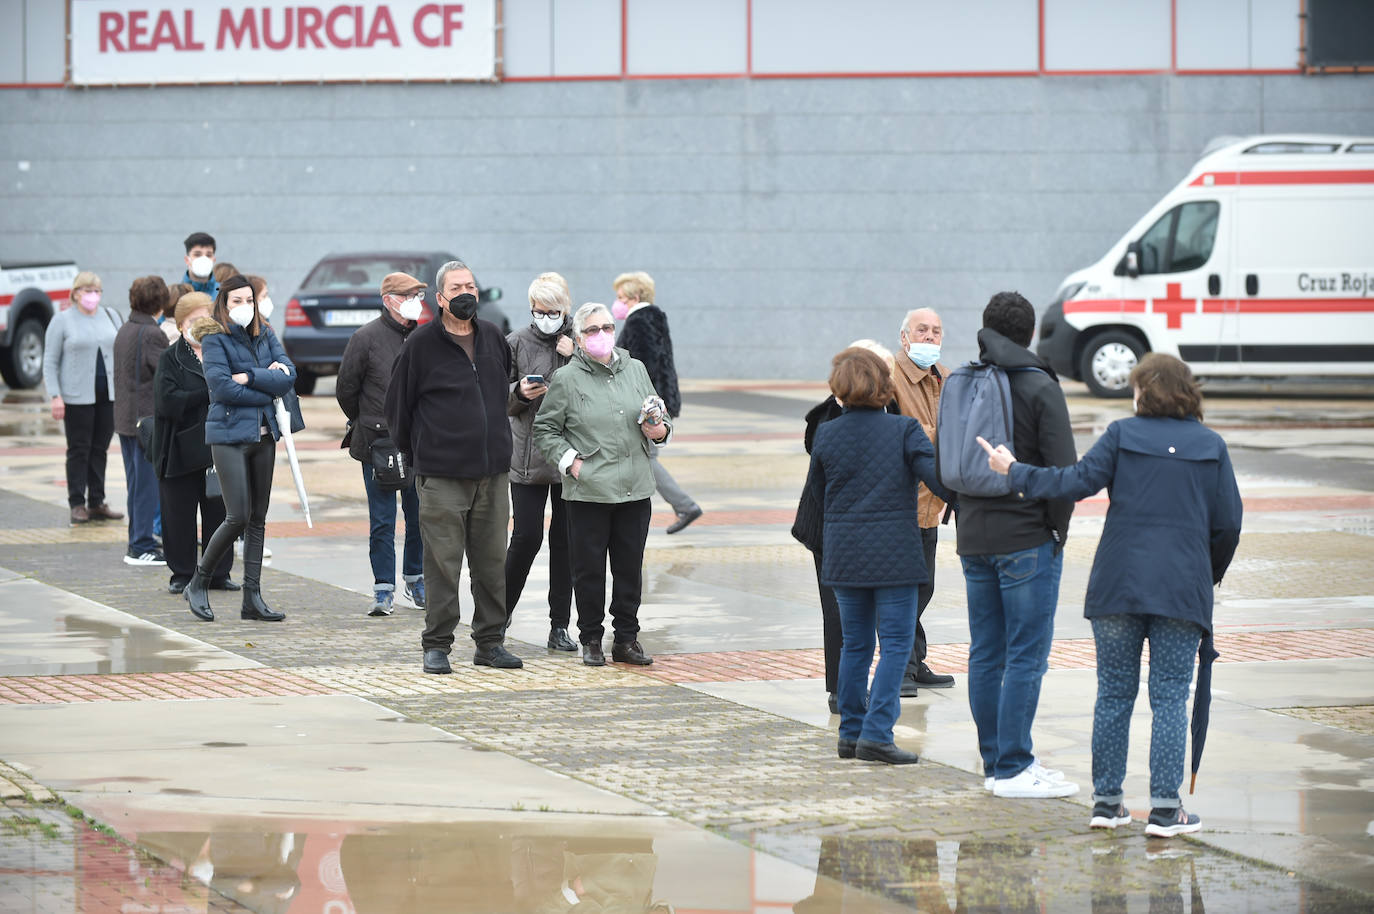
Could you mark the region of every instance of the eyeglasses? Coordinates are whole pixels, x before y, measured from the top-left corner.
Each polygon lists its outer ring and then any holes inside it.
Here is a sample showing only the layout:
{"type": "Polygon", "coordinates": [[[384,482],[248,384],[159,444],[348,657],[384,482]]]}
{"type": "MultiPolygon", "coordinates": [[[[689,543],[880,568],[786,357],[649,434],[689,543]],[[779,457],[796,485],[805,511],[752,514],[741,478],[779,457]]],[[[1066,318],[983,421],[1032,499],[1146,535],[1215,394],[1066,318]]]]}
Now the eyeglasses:
{"type": "Polygon", "coordinates": [[[535,319],[544,318],[551,318],[562,317],[561,312],[552,312],[542,311],[535,309],[531,309],[531,314],[535,319]]]}
{"type": "Polygon", "coordinates": [[[598,333],[613,333],[615,330],[615,323],[596,326],[585,326],[582,331],[582,334],[588,336],[598,333]]]}

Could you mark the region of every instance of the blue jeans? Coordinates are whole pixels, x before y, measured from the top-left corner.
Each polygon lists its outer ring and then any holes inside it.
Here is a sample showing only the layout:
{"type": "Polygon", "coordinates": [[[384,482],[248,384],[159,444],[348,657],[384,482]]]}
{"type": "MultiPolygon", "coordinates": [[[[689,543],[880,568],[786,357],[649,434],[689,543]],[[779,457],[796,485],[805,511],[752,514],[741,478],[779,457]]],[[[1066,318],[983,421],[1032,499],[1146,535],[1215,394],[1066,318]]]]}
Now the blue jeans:
{"type": "Polygon", "coordinates": [[[119,434],[126,479],[128,527],[128,546],[131,553],[135,555],[153,551],[158,547],[154,534],[154,522],[160,510],[158,483],[152,463],[145,456],[136,436],[119,434]]]}
{"type": "Polygon", "coordinates": [[[884,744],[893,743],[893,727],[900,713],[900,685],[913,644],[917,616],[918,586],[904,586],[871,588],[836,586],[834,590],[838,606],[843,636],[843,645],[839,662],[837,700],[840,716],[839,736],[848,739],[862,739],[884,744]],[[881,647],[880,658],[872,682],[868,710],[864,711],[864,699],[875,646],[875,632],[881,647]]]}
{"type": "Polygon", "coordinates": [[[968,687],[970,708],[976,726],[985,775],[1001,779],[1014,777],[1033,763],[1031,732],[1053,635],[1053,623],[1062,569],[1062,553],[1055,554],[1055,542],[1049,541],[1041,546],[1009,553],[961,557],[965,577],[971,640],[969,651],[968,687]]]}
{"type": "MultiPolygon", "coordinates": [[[[370,526],[369,553],[374,579],[374,590],[395,590],[395,550],[396,492],[383,491],[374,483],[372,466],[362,463],[362,473],[368,501],[370,526]]],[[[416,490],[413,484],[399,493],[405,524],[405,539],[402,566],[403,577],[407,581],[414,581],[423,577],[423,549],[419,521],[419,502],[416,490]]]]}
{"type": "Polygon", "coordinates": [[[1194,662],[1204,630],[1192,622],[1152,615],[1122,614],[1091,619],[1096,647],[1098,692],[1095,708],[1092,741],[1093,802],[1121,803],[1126,769],[1130,719],[1139,687],[1141,652],[1145,639],[1150,643],[1149,695],[1152,712],[1152,729],[1149,759],[1151,804],[1152,808],[1177,808],[1180,804],[1179,791],[1184,775],[1185,753],[1189,730],[1187,703],[1194,662]]]}

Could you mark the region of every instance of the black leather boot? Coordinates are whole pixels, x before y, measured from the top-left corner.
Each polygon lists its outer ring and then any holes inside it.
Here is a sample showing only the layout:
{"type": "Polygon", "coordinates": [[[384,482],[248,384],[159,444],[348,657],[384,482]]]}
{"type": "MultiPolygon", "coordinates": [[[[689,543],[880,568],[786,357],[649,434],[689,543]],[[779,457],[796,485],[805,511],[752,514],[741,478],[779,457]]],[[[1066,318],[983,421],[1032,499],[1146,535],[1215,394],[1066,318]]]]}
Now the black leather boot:
{"type": "Polygon", "coordinates": [[[264,534],[264,528],[250,525],[245,531],[241,619],[274,622],[284,620],[285,614],[271,609],[262,598],[260,590],[260,583],[264,534]]]}
{"type": "Polygon", "coordinates": [[[203,621],[214,621],[214,616],[209,602],[208,589],[208,579],[197,566],[191,579],[182,591],[184,598],[188,601],[192,614],[203,621]]]}
{"type": "Polygon", "coordinates": [[[241,617],[246,620],[251,620],[275,622],[284,620],[285,614],[271,609],[263,600],[258,586],[249,586],[247,579],[247,573],[245,573],[245,580],[243,588],[243,597],[241,617]]]}

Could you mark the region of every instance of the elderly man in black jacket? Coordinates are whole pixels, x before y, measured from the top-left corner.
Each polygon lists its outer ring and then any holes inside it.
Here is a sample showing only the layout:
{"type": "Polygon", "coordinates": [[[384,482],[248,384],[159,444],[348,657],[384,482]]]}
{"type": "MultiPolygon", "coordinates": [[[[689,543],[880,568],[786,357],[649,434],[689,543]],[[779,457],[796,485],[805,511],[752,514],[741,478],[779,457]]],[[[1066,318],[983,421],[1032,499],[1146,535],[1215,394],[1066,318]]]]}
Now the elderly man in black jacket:
{"type": "MultiPolygon", "coordinates": [[[[369,554],[374,580],[374,598],[368,616],[386,616],[392,613],[396,582],[395,529],[397,492],[383,489],[376,483],[370,457],[374,442],[389,435],[384,414],[386,396],[396,362],[423,309],[426,284],[402,272],[389,273],[383,280],[380,288],[384,310],[377,318],[357,330],[350,338],[343,354],[336,382],[336,399],[350,423],[345,440],[351,457],[359,461],[369,508],[369,554]]],[[[399,492],[405,523],[405,539],[402,568],[406,596],[417,608],[425,608],[426,602],[418,497],[413,482],[399,492]]]]}
{"type": "Polygon", "coordinates": [[[397,361],[383,410],[394,441],[414,468],[419,496],[427,596],[423,670],[428,673],[452,673],[448,659],[460,615],[458,584],[464,556],[468,559],[473,601],[472,637],[477,646],[473,664],[502,668],[521,668],[524,662],[505,649],[505,560],[510,512],[508,477],[512,454],[512,435],[505,415],[513,357],[499,326],[476,318],[478,288],[468,266],[452,260],[439,268],[435,282],[441,317],[412,332],[397,361]]]}
{"type": "MultiPolygon", "coordinates": [[[[965,575],[971,640],[968,673],[969,703],[977,730],[986,786],[1000,797],[1056,797],[1076,794],[1078,786],[1064,781],[1060,773],[1043,767],[1032,753],[1031,731],[1053,635],[1053,622],[1073,501],[1028,499],[1015,492],[999,497],[961,496],[956,543],[965,575]]],[[[1013,453],[1029,465],[1057,467],[1073,465],[1077,459],[1065,399],[1051,367],[1028,349],[1036,325],[1033,306],[1017,292],[994,294],[983,313],[983,329],[978,332],[980,359],[1006,370],[1011,389],[1013,453]]]]}

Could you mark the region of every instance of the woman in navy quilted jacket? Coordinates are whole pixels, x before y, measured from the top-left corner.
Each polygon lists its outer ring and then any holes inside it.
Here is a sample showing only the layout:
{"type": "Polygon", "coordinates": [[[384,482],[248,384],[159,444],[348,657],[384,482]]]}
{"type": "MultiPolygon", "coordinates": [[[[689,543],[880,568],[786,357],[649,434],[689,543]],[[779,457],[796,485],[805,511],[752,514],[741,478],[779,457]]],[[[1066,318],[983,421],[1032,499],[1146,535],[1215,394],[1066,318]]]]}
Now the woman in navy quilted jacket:
{"type": "Polygon", "coordinates": [[[917,420],[885,412],[895,393],[889,369],[880,357],[865,348],[849,347],[834,357],[829,385],[845,413],[816,429],[807,487],[824,508],[821,581],[835,591],[844,639],[838,672],[839,756],[896,764],[915,764],[917,755],[895,746],[892,729],[899,713],[899,686],[914,642],[919,586],[928,579],[918,522],[917,491],[920,481],[947,503],[956,499],[937,481],[933,446],[917,420]],[[864,701],[876,634],[882,649],[866,711],[864,701]]]}
{"type": "Polygon", "coordinates": [[[994,449],[984,441],[992,470],[1007,474],[1016,492],[1028,498],[1085,498],[1107,487],[1110,503],[1085,596],[1085,616],[1092,622],[1097,658],[1097,693],[1092,740],[1094,804],[1090,827],[1111,828],[1130,823],[1132,817],[1122,802],[1130,718],[1139,687],[1142,644],[1150,642],[1148,692],[1153,713],[1150,758],[1151,812],[1145,829],[1150,836],[1171,837],[1200,830],[1200,818],[1183,810],[1180,798],[1188,726],[1186,707],[1193,666],[1201,641],[1212,637],[1213,585],[1220,582],[1236,550],[1241,527],[1242,504],[1226,445],[1219,435],[1202,425],[1201,391],[1186,364],[1171,356],[1151,352],[1132,370],[1136,416],[1114,422],[1076,465],[1063,468],[1032,467],[1019,462],[1004,445],[994,449]]]}

